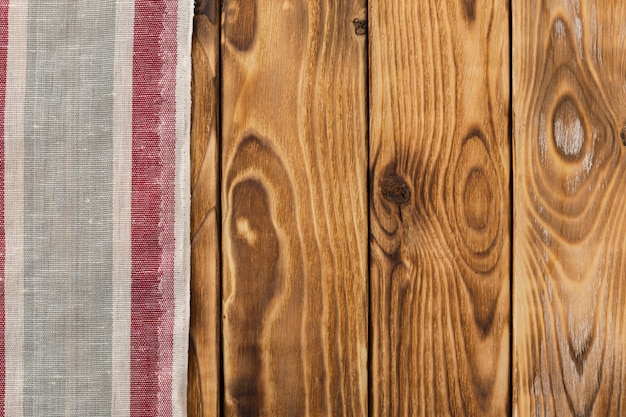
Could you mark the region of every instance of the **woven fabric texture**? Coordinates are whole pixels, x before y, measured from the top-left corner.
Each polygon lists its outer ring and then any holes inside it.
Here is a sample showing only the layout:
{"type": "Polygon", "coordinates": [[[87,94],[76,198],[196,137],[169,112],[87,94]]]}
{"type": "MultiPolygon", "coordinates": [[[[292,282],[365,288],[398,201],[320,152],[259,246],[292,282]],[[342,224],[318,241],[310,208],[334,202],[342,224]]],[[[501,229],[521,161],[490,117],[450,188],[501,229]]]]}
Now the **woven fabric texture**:
{"type": "Polygon", "coordinates": [[[190,61],[192,2],[187,0],[0,0],[0,416],[16,417],[93,416],[184,416],[187,362],[189,285],[189,185],[190,61]]]}

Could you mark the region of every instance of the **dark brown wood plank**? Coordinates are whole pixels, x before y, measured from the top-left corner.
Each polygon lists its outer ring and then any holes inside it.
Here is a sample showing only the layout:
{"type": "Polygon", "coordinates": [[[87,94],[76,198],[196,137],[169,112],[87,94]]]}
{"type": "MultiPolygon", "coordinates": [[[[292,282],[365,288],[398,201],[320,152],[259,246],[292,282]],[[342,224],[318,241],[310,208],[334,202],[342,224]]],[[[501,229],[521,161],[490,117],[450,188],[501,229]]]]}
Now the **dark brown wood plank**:
{"type": "Polygon", "coordinates": [[[196,5],[192,43],[192,104],[191,157],[191,178],[192,182],[191,217],[192,244],[191,251],[191,310],[189,364],[188,415],[192,417],[214,417],[220,415],[221,400],[220,383],[220,309],[221,305],[219,260],[218,217],[217,213],[219,156],[218,135],[219,83],[219,3],[215,0],[202,0],[196,5]]]}
{"type": "Polygon", "coordinates": [[[626,114],[626,2],[619,0],[517,0],[514,4],[514,108],[515,188],[514,271],[514,416],[626,416],[624,347],[625,343],[626,250],[625,203],[626,160],[621,138],[626,114]]]}
{"type": "Polygon", "coordinates": [[[223,11],[223,145],[222,149],[223,265],[223,308],[225,413],[229,416],[363,416],[367,414],[367,181],[366,36],[356,34],[353,20],[365,18],[364,0],[225,0],[223,11]]]}
{"type": "Polygon", "coordinates": [[[396,1],[370,0],[370,67],[371,299],[371,416],[504,416],[510,412],[509,389],[510,287],[509,96],[509,10],[506,1],[444,0],[396,1]]]}

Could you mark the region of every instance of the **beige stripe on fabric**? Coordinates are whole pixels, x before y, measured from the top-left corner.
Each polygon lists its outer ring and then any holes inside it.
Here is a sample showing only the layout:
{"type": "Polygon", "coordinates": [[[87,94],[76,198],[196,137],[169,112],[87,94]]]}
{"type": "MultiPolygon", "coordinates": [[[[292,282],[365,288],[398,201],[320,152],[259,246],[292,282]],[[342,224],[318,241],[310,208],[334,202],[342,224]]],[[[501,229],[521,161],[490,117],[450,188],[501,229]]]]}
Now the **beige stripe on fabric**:
{"type": "Polygon", "coordinates": [[[23,392],[24,370],[23,366],[24,324],[23,296],[24,286],[24,197],[23,193],[24,187],[24,103],[27,61],[27,39],[26,32],[27,26],[28,4],[27,0],[15,0],[10,2],[8,21],[8,45],[6,79],[6,97],[11,99],[5,100],[5,235],[6,243],[5,278],[5,362],[6,369],[5,415],[13,417],[23,417],[23,392]]]}
{"type": "Polygon", "coordinates": [[[172,409],[172,416],[186,416],[187,361],[189,322],[190,287],[189,283],[190,271],[190,226],[189,222],[190,204],[190,169],[189,165],[190,155],[189,143],[190,139],[191,89],[191,48],[193,9],[193,2],[186,0],[179,0],[178,7],[177,57],[176,80],[176,148],[175,234],[176,250],[174,262],[174,275],[175,317],[173,342],[172,409]]]}
{"type": "Polygon", "coordinates": [[[130,413],[130,367],[131,283],[131,212],[132,172],[132,80],[134,23],[134,0],[119,0],[116,4],[115,56],[114,65],[113,140],[114,163],[113,170],[113,266],[112,277],[113,281],[112,374],[112,405],[111,416],[128,417],[130,413]]]}

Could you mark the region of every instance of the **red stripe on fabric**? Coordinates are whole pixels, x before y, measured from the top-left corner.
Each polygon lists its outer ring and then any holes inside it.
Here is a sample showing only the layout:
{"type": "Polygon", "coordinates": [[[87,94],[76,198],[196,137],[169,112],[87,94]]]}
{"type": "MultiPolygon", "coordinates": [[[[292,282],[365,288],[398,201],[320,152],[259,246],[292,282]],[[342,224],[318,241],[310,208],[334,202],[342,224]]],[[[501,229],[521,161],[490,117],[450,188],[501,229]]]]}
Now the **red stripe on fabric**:
{"type": "Polygon", "coordinates": [[[130,417],[170,417],[172,413],[172,375],[174,312],[174,256],[175,252],[174,229],[175,202],[174,197],[176,126],[175,86],[177,43],[177,0],[136,0],[135,7],[133,73],[131,232],[132,267],[131,302],[130,417]]]}
{"type": "Polygon", "coordinates": [[[4,193],[4,180],[5,154],[4,150],[5,134],[4,120],[5,110],[6,84],[7,57],[8,41],[8,0],[0,0],[0,416],[5,417],[5,387],[6,383],[5,360],[5,248],[4,193]]]}

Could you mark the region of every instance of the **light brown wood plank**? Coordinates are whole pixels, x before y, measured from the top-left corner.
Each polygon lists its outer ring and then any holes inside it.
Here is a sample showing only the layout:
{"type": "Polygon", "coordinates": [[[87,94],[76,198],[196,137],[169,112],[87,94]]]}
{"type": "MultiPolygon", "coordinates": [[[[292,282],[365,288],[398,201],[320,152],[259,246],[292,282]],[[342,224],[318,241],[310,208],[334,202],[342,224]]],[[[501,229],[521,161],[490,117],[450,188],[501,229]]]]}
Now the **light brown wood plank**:
{"type": "Polygon", "coordinates": [[[506,1],[444,0],[396,1],[370,0],[370,66],[371,300],[371,416],[501,416],[509,414],[510,322],[510,183],[509,92],[509,11],[506,1]]]}
{"type": "Polygon", "coordinates": [[[626,113],[626,2],[620,0],[517,0],[514,4],[514,147],[515,151],[514,308],[514,416],[617,416],[626,414],[624,349],[625,345],[626,247],[625,204],[626,161],[621,137],[626,113]]]}
{"type": "Polygon", "coordinates": [[[223,307],[225,414],[229,416],[363,416],[367,414],[367,181],[366,36],[357,35],[352,20],[365,18],[364,0],[225,0],[223,11],[223,136],[222,159],[223,191],[223,307]]]}
{"type": "Polygon", "coordinates": [[[218,192],[219,149],[217,136],[219,100],[219,11],[218,0],[202,0],[196,5],[192,43],[192,104],[191,157],[191,185],[192,189],[191,210],[192,251],[191,256],[191,310],[189,364],[188,415],[192,417],[214,417],[220,415],[221,400],[220,383],[220,308],[221,304],[219,262],[218,218],[217,206],[218,192]]]}

